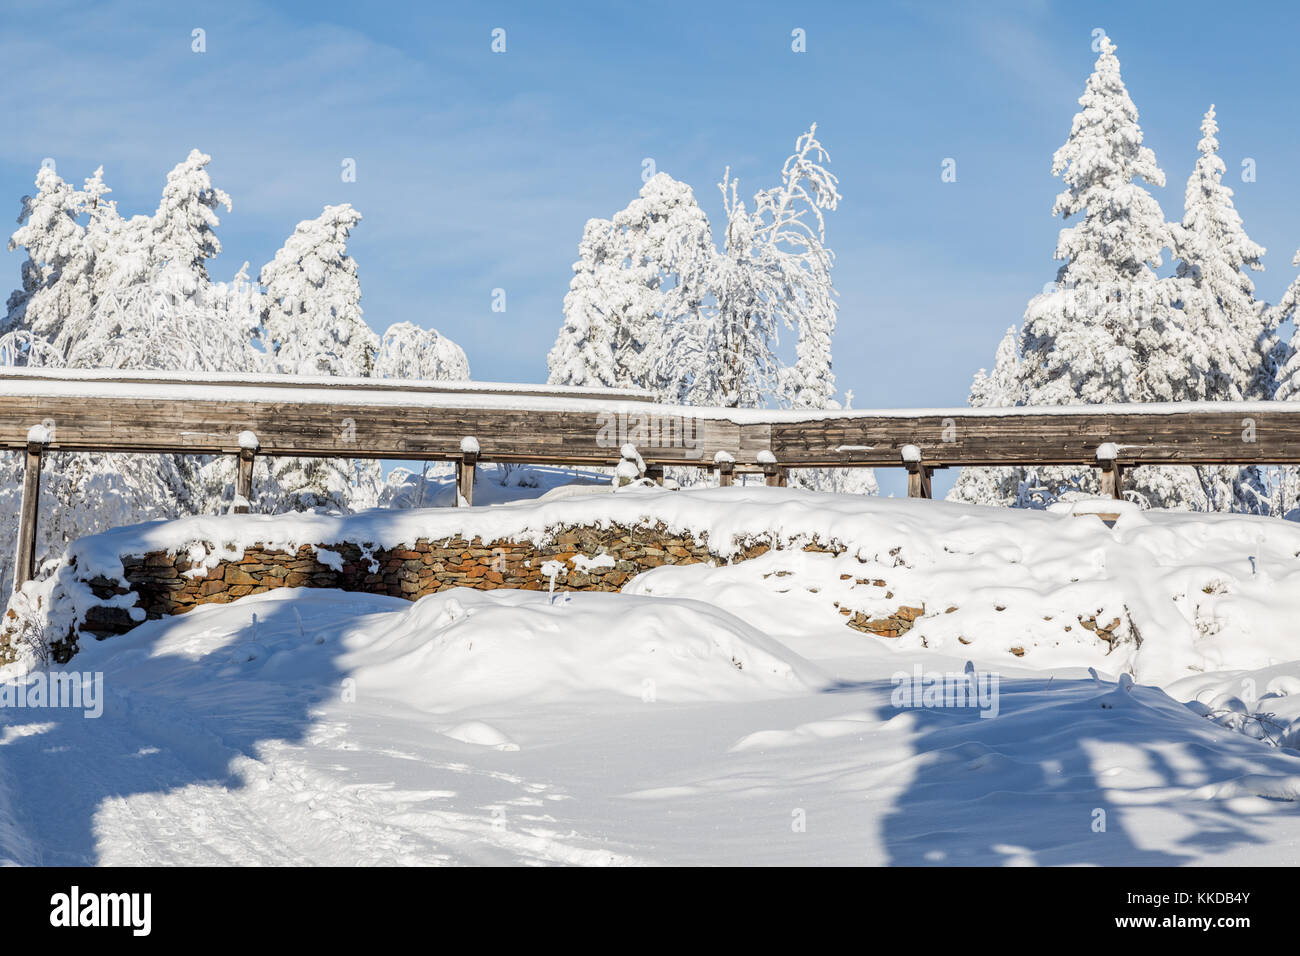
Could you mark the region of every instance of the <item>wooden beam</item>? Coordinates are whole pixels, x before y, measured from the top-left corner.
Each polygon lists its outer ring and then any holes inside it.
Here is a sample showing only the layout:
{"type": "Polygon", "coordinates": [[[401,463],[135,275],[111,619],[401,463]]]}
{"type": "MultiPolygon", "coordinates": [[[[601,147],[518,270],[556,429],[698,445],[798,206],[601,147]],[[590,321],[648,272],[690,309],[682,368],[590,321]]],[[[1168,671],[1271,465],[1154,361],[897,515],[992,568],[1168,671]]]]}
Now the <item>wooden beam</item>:
{"type": "MultiPolygon", "coordinates": [[[[20,512],[18,537],[12,590],[17,591],[35,576],[35,557],[39,509],[40,475],[45,443],[38,439],[28,442],[25,451],[24,478],[20,512]]],[[[36,435],[38,429],[31,429],[29,434],[36,435]]]]}
{"type": "Polygon", "coordinates": [[[1095,448],[1108,441],[1121,447],[1126,465],[1300,464],[1300,402],[1243,403],[1241,410],[1232,410],[1227,403],[1183,403],[1147,408],[1137,403],[1121,406],[1072,406],[1067,410],[1029,408],[998,410],[1000,414],[974,414],[968,409],[912,414],[851,412],[794,423],[773,415],[770,448],[782,463],[792,467],[896,466],[903,442],[938,451],[944,465],[990,467],[1017,465],[1094,465],[1095,448]]]}
{"type": "Polygon", "coordinates": [[[760,466],[759,452],[770,452],[784,468],[897,466],[903,441],[934,451],[945,465],[990,467],[1024,465],[1095,466],[1094,451],[1104,441],[1118,444],[1126,465],[1300,465],[1300,403],[1278,402],[1053,407],[1043,408],[815,412],[689,408],[602,397],[555,396],[490,387],[477,394],[438,393],[431,382],[425,391],[404,392],[404,381],[364,380],[327,390],[314,380],[260,383],[263,377],[205,381],[117,371],[83,379],[60,372],[38,376],[0,374],[0,448],[23,450],[29,421],[58,420],[58,436],[46,450],[209,455],[237,453],[232,437],[241,427],[254,430],[261,440],[260,455],[456,461],[462,435],[477,435],[490,445],[494,462],[615,466],[620,443],[631,433],[646,464],[707,466],[704,449],[727,449],[740,470],[760,466]],[[690,422],[690,428],[641,427],[661,419],[690,422]]]}

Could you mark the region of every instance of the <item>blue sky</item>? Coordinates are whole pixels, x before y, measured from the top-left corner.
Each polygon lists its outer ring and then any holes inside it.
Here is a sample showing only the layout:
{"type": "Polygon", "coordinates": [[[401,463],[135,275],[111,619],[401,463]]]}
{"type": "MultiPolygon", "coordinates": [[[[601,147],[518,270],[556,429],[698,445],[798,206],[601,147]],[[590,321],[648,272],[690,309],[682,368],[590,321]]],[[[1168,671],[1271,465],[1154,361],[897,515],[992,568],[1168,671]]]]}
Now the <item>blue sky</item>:
{"type": "MultiPolygon", "coordinates": [[[[1300,241],[1300,195],[1291,172],[1300,158],[1294,13],[1284,4],[1252,6],[1249,17],[1206,3],[522,3],[231,3],[3,3],[0,54],[10,76],[0,89],[0,199],[14,215],[44,157],[77,184],[100,163],[124,214],[153,211],[167,171],[194,146],[213,155],[212,178],[235,199],[219,230],[225,250],[211,272],[227,278],[247,259],[258,269],[299,222],[331,203],[350,202],[365,215],[350,247],[360,266],[367,320],[378,329],[401,319],[436,327],[465,346],[475,378],[541,382],[585,219],[610,215],[636,195],[645,158],[692,186],[718,232],[722,209],[716,185],[728,163],[747,194],[774,183],[796,136],[815,120],[845,198],[827,224],[842,304],[835,356],[840,385],[855,390],[857,407],[961,404],[975,369],[989,363],[1002,332],[1055,274],[1052,153],[1063,141],[1093,60],[1092,29],[1103,26],[1117,44],[1125,78],[1169,186],[1156,192],[1169,218],[1179,218],[1203,110],[1217,103],[1225,162],[1249,233],[1269,249],[1259,293],[1275,301],[1295,273],[1289,262],[1300,241]],[[506,29],[507,53],[491,53],[491,30],[506,29]],[[1240,182],[1242,158],[1256,160],[1257,181],[1240,182]],[[491,312],[492,289],[506,289],[507,312],[491,312]],[[791,52],[794,28],[806,30],[807,53],[791,52]],[[356,159],[357,182],[341,181],[343,159],[356,159]],[[956,160],[957,182],[941,182],[943,159],[956,160]],[[191,52],[194,28],[206,30],[206,53],[191,52]]],[[[4,257],[9,287],[18,284],[19,253],[4,257]]]]}

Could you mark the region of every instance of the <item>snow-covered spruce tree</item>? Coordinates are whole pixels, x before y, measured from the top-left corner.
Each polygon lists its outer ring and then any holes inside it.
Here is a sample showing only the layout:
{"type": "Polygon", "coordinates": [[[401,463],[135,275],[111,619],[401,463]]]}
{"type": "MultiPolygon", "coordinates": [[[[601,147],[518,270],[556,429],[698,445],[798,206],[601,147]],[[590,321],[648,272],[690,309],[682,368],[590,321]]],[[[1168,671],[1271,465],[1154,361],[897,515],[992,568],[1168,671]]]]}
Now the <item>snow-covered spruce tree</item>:
{"type": "MultiPolygon", "coordinates": [[[[980,408],[1008,408],[1024,404],[1025,389],[1021,376],[1017,329],[1013,326],[1008,328],[997,348],[992,372],[981,368],[974,377],[968,399],[968,406],[980,408]]],[[[1032,477],[1025,474],[1023,469],[1004,468],[963,468],[948,496],[948,500],[984,505],[1011,506],[1022,504],[1026,482],[1034,483],[1032,477]]]]}
{"type": "Polygon", "coordinates": [[[708,220],[689,186],[659,172],[644,185],[638,197],[613,217],[612,226],[625,252],[629,275],[641,279],[649,291],[649,297],[630,302],[626,321],[621,322],[613,350],[620,375],[660,394],[666,401],[685,401],[692,390],[707,348],[708,320],[704,310],[715,253],[708,220]]]}
{"type": "Polygon", "coordinates": [[[152,260],[161,272],[171,266],[208,280],[206,263],[220,253],[221,245],[214,232],[219,222],[215,209],[219,206],[232,207],[229,195],[213,186],[206,168],[212,158],[194,148],[183,162],[179,164],[168,174],[160,205],[152,220],[150,243],[152,260]]]}
{"type": "MultiPolygon", "coordinates": [[[[1063,261],[1054,290],[1035,297],[1026,308],[1020,351],[1026,404],[1038,405],[1176,401],[1198,393],[1207,370],[1204,350],[1189,334],[1173,302],[1177,291],[1156,276],[1163,249],[1173,241],[1158,202],[1139,181],[1162,187],[1166,181],[1152,151],[1143,145],[1137,111],[1125,88],[1112,42],[1103,34],[1094,71],[1089,78],[1067,141],[1054,155],[1053,170],[1065,187],[1056,200],[1053,213],[1076,223],[1061,230],[1055,257],[1063,261]]],[[[1127,494],[1151,507],[1204,508],[1205,497],[1193,468],[1144,468],[1133,471],[1127,494]]],[[[1099,486],[1093,470],[1042,469],[1038,476],[1048,498],[1075,489],[1095,492],[1099,486]]]]}
{"type": "Polygon", "coordinates": [[[629,296],[611,292],[615,282],[631,282],[630,294],[638,294],[645,284],[635,276],[624,277],[623,263],[625,259],[615,238],[613,224],[609,220],[592,218],[586,223],[577,261],[573,265],[574,276],[564,300],[564,320],[555,344],[548,355],[549,383],[554,384],[599,387],[615,387],[621,385],[618,370],[614,355],[614,344],[618,337],[623,312],[619,310],[619,303],[629,296]]]}
{"type": "MultiPolygon", "coordinates": [[[[1247,236],[1240,216],[1233,206],[1232,190],[1221,182],[1225,167],[1218,155],[1218,126],[1212,104],[1201,122],[1200,154],[1186,187],[1184,221],[1172,228],[1174,252],[1179,261],[1173,281],[1189,333],[1202,352],[1206,374],[1188,383],[1195,389],[1187,398],[1214,401],[1258,400],[1272,398],[1275,371],[1271,358],[1277,347],[1276,328],[1272,321],[1273,312],[1255,299],[1254,286],[1245,270],[1262,271],[1261,259],[1266,250],[1247,236]]],[[[1224,467],[1197,468],[1209,509],[1223,511],[1267,511],[1266,484],[1259,468],[1224,467]]]]}
{"type": "MultiPolygon", "coordinates": [[[[362,319],[360,282],[355,261],[348,255],[346,245],[351,230],[362,218],[349,204],[326,206],[318,218],[300,222],[292,235],[259,274],[263,289],[262,335],[273,370],[299,375],[370,376],[379,340],[362,319]]],[[[279,457],[270,464],[268,478],[258,495],[259,509],[271,511],[296,510],[349,511],[376,505],[382,476],[379,462],[342,459],[279,457]]]]}
{"type": "Polygon", "coordinates": [[[318,218],[300,222],[292,235],[261,272],[260,283],[265,289],[263,333],[276,370],[295,374],[312,375],[361,376],[370,374],[378,339],[362,319],[360,284],[355,261],[347,253],[346,243],[352,229],[363,217],[349,205],[326,206],[318,218]]]}

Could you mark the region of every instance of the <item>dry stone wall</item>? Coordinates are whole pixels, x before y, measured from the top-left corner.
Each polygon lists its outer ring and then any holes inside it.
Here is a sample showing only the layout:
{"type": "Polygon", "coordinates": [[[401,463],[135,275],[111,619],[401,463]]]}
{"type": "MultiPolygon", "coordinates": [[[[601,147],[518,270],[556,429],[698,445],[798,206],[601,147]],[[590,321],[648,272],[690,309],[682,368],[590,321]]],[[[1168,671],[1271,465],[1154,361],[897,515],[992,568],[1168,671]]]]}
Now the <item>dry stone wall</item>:
{"type": "MultiPolygon", "coordinates": [[[[142,622],[131,615],[130,605],[143,610],[147,620],[185,613],[203,604],[226,603],[279,588],[330,588],[413,599],[455,587],[574,591],[617,591],[639,573],[659,566],[747,560],[767,552],[774,544],[760,541],[721,556],[709,547],[707,540],[669,531],[662,526],[628,528],[612,526],[559,528],[544,542],[455,537],[444,540],[417,539],[413,544],[384,549],[350,542],[302,546],[293,551],[255,546],[246,548],[239,557],[218,560],[210,566],[187,551],[122,556],[123,579],[96,577],[85,581],[97,599],[114,603],[89,607],[80,623],[80,635],[102,638],[127,632],[142,622]]],[[[841,607],[848,627],[891,638],[907,631],[925,609],[902,606],[893,614],[873,618],[841,607]]],[[[67,660],[77,651],[76,636],[52,644],[56,660],[67,660]]],[[[801,545],[803,550],[839,554],[843,548],[815,543],[801,545]]]]}

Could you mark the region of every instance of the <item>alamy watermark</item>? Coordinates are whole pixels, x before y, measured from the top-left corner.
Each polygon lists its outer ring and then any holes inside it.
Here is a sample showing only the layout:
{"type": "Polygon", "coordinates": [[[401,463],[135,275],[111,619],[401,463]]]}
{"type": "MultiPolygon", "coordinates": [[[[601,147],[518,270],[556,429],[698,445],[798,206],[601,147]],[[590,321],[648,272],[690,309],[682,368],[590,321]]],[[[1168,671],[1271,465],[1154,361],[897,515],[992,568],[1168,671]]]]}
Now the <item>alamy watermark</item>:
{"type": "Polygon", "coordinates": [[[924,671],[918,663],[911,672],[900,671],[893,674],[891,680],[894,686],[890,703],[898,709],[923,708],[929,709],[950,708],[962,708],[979,709],[981,718],[994,718],[999,714],[999,674],[992,672],[977,672],[970,666],[963,672],[924,671]]]}
{"type": "Polygon", "coordinates": [[[0,709],[73,709],[83,711],[83,717],[90,719],[98,718],[103,714],[104,702],[103,688],[104,676],[102,672],[36,671],[20,679],[0,683],[0,709]]]}
{"type": "Polygon", "coordinates": [[[689,415],[602,411],[597,416],[596,442],[599,447],[618,448],[628,444],[638,448],[680,448],[686,451],[685,459],[699,459],[701,454],[699,419],[689,415]]]}

